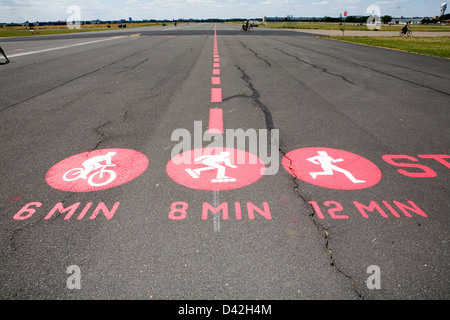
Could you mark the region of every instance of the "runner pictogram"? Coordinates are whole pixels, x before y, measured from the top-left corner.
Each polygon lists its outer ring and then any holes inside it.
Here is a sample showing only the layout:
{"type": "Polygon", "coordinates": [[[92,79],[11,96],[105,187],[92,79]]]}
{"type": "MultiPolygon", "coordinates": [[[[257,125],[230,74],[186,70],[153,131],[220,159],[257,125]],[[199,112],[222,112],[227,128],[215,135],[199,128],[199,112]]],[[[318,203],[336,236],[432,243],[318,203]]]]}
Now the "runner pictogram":
{"type": "Polygon", "coordinates": [[[313,163],[321,166],[323,170],[322,172],[310,172],[310,174],[315,180],[318,175],[334,175],[335,171],[343,173],[351,182],[356,183],[363,183],[367,181],[361,180],[357,180],[350,172],[339,167],[331,163],[334,163],[344,161],[342,158],[338,159],[334,159],[329,156],[326,151],[317,151],[318,156],[313,157],[306,159],[313,163]]]}
{"type": "Polygon", "coordinates": [[[47,173],[45,179],[50,186],[59,190],[75,192],[84,192],[95,191],[115,187],[123,184],[134,179],[144,172],[148,165],[148,160],[146,156],[136,151],[127,149],[102,149],[78,154],[61,161],[53,166],[47,173]]]}
{"type": "Polygon", "coordinates": [[[166,167],[167,175],[181,185],[194,189],[203,190],[227,190],[240,188],[252,184],[261,178],[265,170],[265,165],[257,156],[242,150],[227,148],[204,148],[202,149],[190,150],[179,155],[170,160],[166,167]]]}
{"type": "Polygon", "coordinates": [[[381,178],[381,172],[377,166],[370,161],[356,154],[348,152],[343,150],[327,148],[315,148],[305,148],[294,150],[286,154],[282,161],[284,168],[295,177],[303,181],[322,187],[334,189],[347,190],[362,189],[370,187],[378,183],[381,178]]]}

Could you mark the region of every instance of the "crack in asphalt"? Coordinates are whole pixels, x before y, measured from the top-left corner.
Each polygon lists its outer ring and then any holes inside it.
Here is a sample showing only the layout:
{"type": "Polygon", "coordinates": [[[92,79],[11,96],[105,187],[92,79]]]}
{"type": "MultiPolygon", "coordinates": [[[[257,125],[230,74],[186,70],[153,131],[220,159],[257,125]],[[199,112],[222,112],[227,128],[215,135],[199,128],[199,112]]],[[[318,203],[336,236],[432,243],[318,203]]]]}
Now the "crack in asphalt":
{"type": "Polygon", "coordinates": [[[130,67],[123,68],[125,69],[116,73],[116,74],[120,74],[126,72],[132,71],[149,60],[151,58],[147,58],[143,60],[130,67]]]}
{"type": "Polygon", "coordinates": [[[137,52],[120,59],[112,62],[103,66],[101,66],[95,69],[66,81],[56,86],[34,95],[21,101],[12,104],[1,109],[0,108],[0,112],[9,109],[26,102],[62,87],[77,80],[78,80],[95,73],[113,65],[121,62],[127,59],[137,55],[141,53],[146,50],[141,50],[137,52]]]}
{"type": "MultiPolygon", "coordinates": [[[[385,148],[390,148],[381,142],[377,136],[376,136],[366,128],[367,127],[362,126],[356,122],[349,116],[338,108],[335,108],[333,104],[328,104],[327,102],[327,106],[333,107],[334,111],[338,113],[344,117],[349,121],[351,122],[353,126],[359,129],[364,132],[368,135],[370,136],[381,145],[385,148]]],[[[311,90],[311,88],[303,82],[298,79],[294,77],[293,79],[306,90],[311,90]]],[[[277,48],[274,48],[275,49],[295,58],[300,61],[313,66],[315,65],[313,65],[309,63],[304,61],[297,57],[277,48]]],[[[331,74],[341,78],[344,80],[354,85],[357,85],[344,77],[340,75],[339,75],[331,74]]],[[[266,44],[264,44],[268,47],[273,48],[270,45],[266,44]]],[[[315,66],[316,68],[321,69],[323,69],[320,67],[315,66]]],[[[328,70],[324,68],[323,68],[324,70],[328,70]]],[[[332,74],[328,71],[326,72],[332,74]]]]}
{"type": "Polygon", "coordinates": [[[405,82],[409,84],[418,86],[427,89],[443,94],[449,96],[450,93],[437,89],[406,79],[400,77],[395,75],[384,72],[356,62],[350,60],[344,59],[319,51],[297,45],[277,39],[269,37],[271,39],[277,41],[296,47],[309,51],[323,55],[337,60],[355,65],[362,68],[367,69],[374,72],[405,82]]]}
{"type": "Polygon", "coordinates": [[[101,144],[106,140],[105,137],[105,133],[102,133],[101,130],[105,127],[114,122],[111,120],[108,121],[99,126],[95,129],[96,134],[98,135],[100,139],[98,143],[96,145],[91,151],[97,150],[97,149],[100,145],[101,144]]]}
{"type": "Polygon", "coordinates": [[[293,160],[288,157],[286,153],[282,149],[278,149],[289,162],[289,170],[293,176],[292,182],[294,183],[294,191],[301,200],[310,208],[311,212],[308,216],[312,223],[316,226],[318,233],[322,235],[325,241],[325,248],[329,254],[330,264],[333,268],[335,270],[347,278],[350,282],[352,288],[359,298],[364,299],[361,293],[357,290],[354,282],[351,276],[347,275],[344,271],[340,269],[333,254],[333,251],[330,246],[330,234],[329,229],[324,226],[318,222],[314,217],[317,216],[316,212],[314,208],[304,196],[300,193],[299,188],[298,179],[294,169],[293,168],[293,160]]]}
{"type": "Polygon", "coordinates": [[[352,84],[352,85],[356,85],[355,83],[349,80],[344,76],[330,72],[327,68],[316,66],[318,65],[313,64],[301,59],[300,58],[285,51],[277,48],[274,48],[274,49],[283,53],[289,56],[294,58],[299,61],[310,66],[311,66],[316,69],[320,70],[325,73],[330,75],[335,76],[340,78],[346,82],[352,84]]]}
{"type": "Polygon", "coordinates": [[[250,48],[245,45],[247,44],[244,44],[241,40],[240,42],[241,44],[244,49],[247,49],[252,52],[255,56],[257,58],[263,61],[264,62],[270,67],[272,66],[270,62],[269,62],[265,59],[259,56],[257,52],[250,48]]]}
{"type": "MultiPolygon", "coordinates": [[[[294,191],[301,200],[310,208],[311,212],[308,217],[316,227],[318,232],[322,235],[325,241],[325,248],[329,254],[330,264],[333,268],[335,270],[347,278],[351,282],[351,287],[359,298],[364,299],[361,293],[357,290],[354,282],[351,276],[347,275],[344,271],[340,269],[333,254],[333,251],[330,246],[330,230],[318,222],[315,218],[317,215],[315,209],[301,193],[299,190],[298,178],[293,167],[293,160],[288,157],[286,152],[279,147],[279,151],[289,162],[289,169],[293,177],[294,191]]],[[[252,98],[255,104],[259,106],[263,112],[265,117],[266,127],[269,131],[275,128],[270,110],[260,99],[260,94],[245,71],[245,70],[238,66],[236,66],[241,73],[243,79],[252,92],[251,96],[240,94],[233,97],[241,97],[252,98]]]]}
{"type": "Polygon", "coordinates": [[[265,117],[266,129],[271,130],[275,128],[274,125],[272,116],[270,111],[266,105],[260,100],[260,94],[251,81],[251,79],[247,74],[244,69],[238,66],[236,66],[239,71],[240,71],[242,75],[241,80],[242,78],[252,92],[252,95],[250,96],[254,102],[262,111],[265,117]]]}
{"type": "Polygon", "coordinates": [[[223,99],[222,101],[224,102],[232,99],[239,98],[247,98],[251,99],[253,97],[250,95],[240,94],[236,94],[238,95],[235,95],[224,98],[223,99]]]}
{"type": "MultiPolygon", "coordinates": [[[[9,238],[9,243],[12,250],[10,252],[6,252],[4,255],[5,258],[9,257],[17,251],[22,247],[24,246],[24,243],[20,241],[19,236],[28,229],[32,228],[39,224],[43,221],[47,219],[44,218],[48,215],[44,215],[46,216],[43,216],[39,219],[33,222],[26,224],[19,228],[12,230],[11,236],[9,238]]],[[[68,199],[72,197],[75,193],[70,193],[61,200],[60,203],[64,206],[68,199]]],[[[52,220],[55,215],[52,215],[48,220],[52,220]]]]}
{"type": "Polygon", "coordinates": [[[269,62],[265,59],[259,56],[257,52],[256,52],[250,48],[246,48],[253,53],[254,53],[255,57],[263,61],[270,67],[272,66],[270,62],[269,62]]]}

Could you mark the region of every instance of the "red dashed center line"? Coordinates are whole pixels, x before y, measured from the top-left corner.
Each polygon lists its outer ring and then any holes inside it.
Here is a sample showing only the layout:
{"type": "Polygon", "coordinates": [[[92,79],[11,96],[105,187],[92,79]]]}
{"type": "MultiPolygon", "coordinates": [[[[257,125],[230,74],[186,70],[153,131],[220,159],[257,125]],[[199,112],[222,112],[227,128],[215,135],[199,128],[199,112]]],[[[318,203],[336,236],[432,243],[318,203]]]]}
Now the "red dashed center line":
{"type": "Polygon", "coordinates": [[[223,110],[219,108],[213,109],[215,108],[211,109],[210,108],[209,126],[208,133],[218,133],[223,134],[223,110]]]}
{"type": "Polygon", "coordinates": [[[222,102],[222,89],[220,88],[211,88],[211,102],[222,102]]]}
{"type": "MultiPolygon", "coordinates": [[[[217,32],[215,26],[214,35],[213,63],[212,75],[211,80],[212,89],[211,87],[211,103],[222,103],[222,88],[216,86],[221,86],[220,69],[220,60],[218,51],[217,40],[217,32]]],[[[223,110],[217,107],[210,109],[209,120],[209,126],[208,133],[223,133],[223,110]]]]}

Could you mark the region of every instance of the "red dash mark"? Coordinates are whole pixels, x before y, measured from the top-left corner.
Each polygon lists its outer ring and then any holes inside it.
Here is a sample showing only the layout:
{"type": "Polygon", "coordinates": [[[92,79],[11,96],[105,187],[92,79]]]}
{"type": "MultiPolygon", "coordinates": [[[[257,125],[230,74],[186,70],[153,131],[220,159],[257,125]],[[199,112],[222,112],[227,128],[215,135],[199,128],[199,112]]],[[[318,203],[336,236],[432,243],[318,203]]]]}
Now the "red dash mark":
{"type": "Polygon", "coordinates": [[[217,36],[216,27],[215,25],[214,36],[214,48],[217,52],[217,36]]]}
{"type": "Polygon", "coordinates": [[[16,196],[9,199],[10,204],[11,203],[14,203],[20,200],[21,198],[21,196],[16,196]]]}
{"type": "MultiPolygon", "coordinates": [[[[216,133],[223,134],[223,109],[216,108],[210,109],[209,122],[209,133],[216,133]]],[[[215,25],[214,36],[214,52],[213,75],[221,75],[220,74],[220,66],[218,53],[217,46],[217,37],[216,26],[215,25]]],[[[211,103],[222,103],[222,88],[211,88],[211,103]]],[[[211,85],[220,85],[221,81],[220,77],[216,76],[212,76],[211,79],[211,85]]]]}
{"type": "Polygon", "coordinates": [[[223,133],[223,110],[221,109],[210,109],[209,122],[209,126],[208,133],[223,133]]]}
{"type": "Polygon", "coordinates": [[[222,102],[222,89],[220,88],[211,88],[211,102],[222,102]]]}

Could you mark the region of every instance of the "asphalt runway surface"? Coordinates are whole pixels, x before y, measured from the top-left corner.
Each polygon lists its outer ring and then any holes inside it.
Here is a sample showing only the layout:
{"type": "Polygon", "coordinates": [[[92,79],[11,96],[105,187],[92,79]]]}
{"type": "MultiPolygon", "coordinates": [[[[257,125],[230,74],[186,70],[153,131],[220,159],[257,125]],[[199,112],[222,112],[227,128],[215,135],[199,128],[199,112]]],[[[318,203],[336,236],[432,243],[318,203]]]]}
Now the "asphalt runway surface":
{"type": "Polygon", "coordinates": [[[257,28],[252,32],[241,32],[238,26],[222,24],[192,24],[173,27],[144,28],[82,34],[1,39],[1,46],[12,60],[8,65],[0,57],[0,238],[0,299],[235,299],[292,300],[315,299],[357,300],[402,299],[448,299],[450,295],[449,275],[450,60],[335,41],[300,32],[257,28]],[[213,158],[218,143],[234,133],[248,143],[230,148],[232,154],[213,158]],[[103,177],[98,166],[88,167],[84,161],[110,153],[110,166],[103,177]],[[259,157],[255,163],[235,162],[240,149],[259,157]],[[196,158],[196,163],[178,164],[171,159],[180,153],[196,158]],[[194,150],[214,150],[200,161],[194,150]]]}

